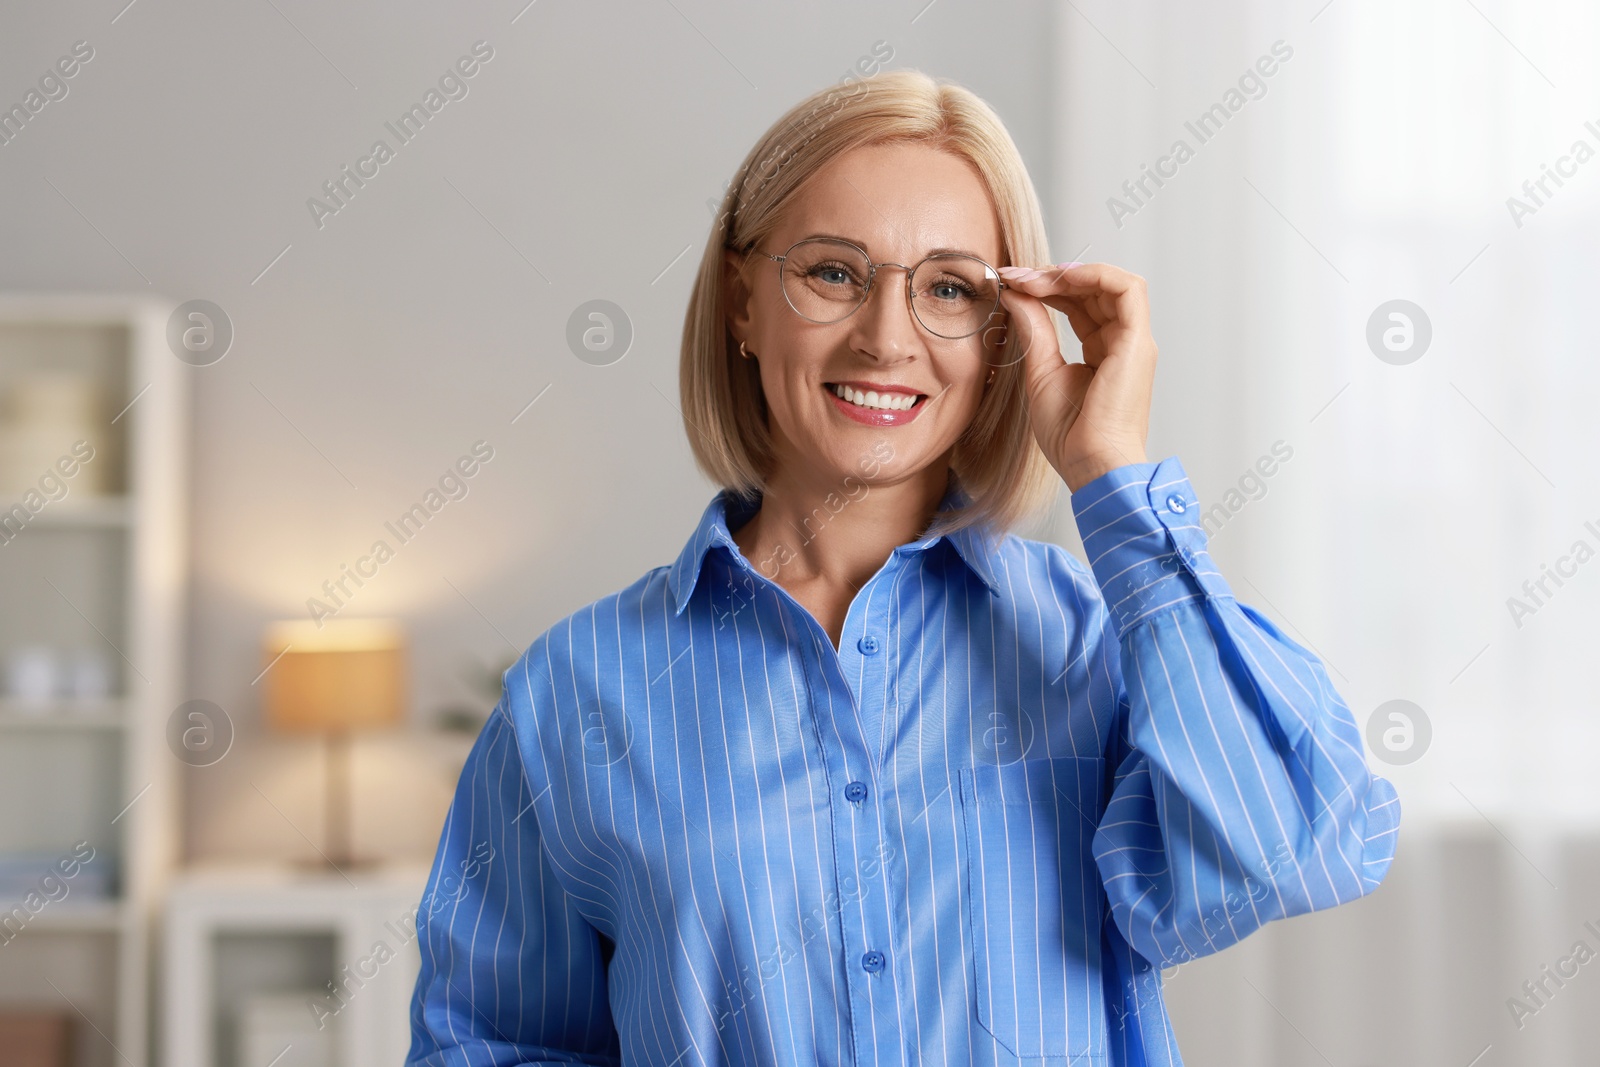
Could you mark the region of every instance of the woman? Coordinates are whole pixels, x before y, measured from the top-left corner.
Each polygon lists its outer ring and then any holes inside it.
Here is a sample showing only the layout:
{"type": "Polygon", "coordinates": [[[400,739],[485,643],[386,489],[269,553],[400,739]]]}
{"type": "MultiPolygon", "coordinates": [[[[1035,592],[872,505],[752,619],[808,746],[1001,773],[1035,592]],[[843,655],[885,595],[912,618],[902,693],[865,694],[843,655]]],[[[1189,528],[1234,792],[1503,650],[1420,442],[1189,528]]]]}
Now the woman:
{"type": "Polygon", "coordinates": [[[708,244],[687,312],[680,386],[685,425],[699,465],[721,486],[678,559],[552,626],[505,675],[503,695],[464,768],[418,921],[423,960],[413,1008],[414,1064],[1180,1063],[1161,997],[1160,969],[1224,948],[1270,920],[1339,904],[1374,890],[1392,860],[1399,809],[1392,786],[1367,772],[1357,728],[1318,660],[1234,596],[1208,557],[1195,494],[1176,458],[1148,463],[1144,443],[1156,356],[1143,279],[1108,264],[1048,264],[1041,211],[1022,162],[997,116],[967,90],[900,71],[813,96],[788,113],[747,156],[708,244]],[[1089,559],[1005,532],[1046,507],[1065,482],[1089,559]],[[1064,313],[1082,344],[1084,363],[1064,363],[1048,308],[1064,313]]]}

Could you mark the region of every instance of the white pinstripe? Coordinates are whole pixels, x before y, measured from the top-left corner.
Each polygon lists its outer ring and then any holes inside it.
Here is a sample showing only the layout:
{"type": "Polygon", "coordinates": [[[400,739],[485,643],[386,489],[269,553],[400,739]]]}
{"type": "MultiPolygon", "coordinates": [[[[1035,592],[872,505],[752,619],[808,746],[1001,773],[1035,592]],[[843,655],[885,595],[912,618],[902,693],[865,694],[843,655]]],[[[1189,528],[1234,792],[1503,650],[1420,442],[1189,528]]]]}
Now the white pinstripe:
{"type": "MultiPolygon", "coordinates": [[[[551,626],[507,673],[505,692],[465,766],[424,900],[485,840],[494,851],[447,907],[418,910],[424,962],[412,1008],[412,1064],[654,1063],[659,1064],[895,1063],[1173,1065],[1181,1063],[1161,996],[1159,968],[1224,948],[1268,921],[1353,900],[1377,887],[1393,858],[1399,811],[1393,788],[1366,769],[1358,728],[1316,658],[1235,598],[1210,560],[1183,467],[1172,459],[1113,470],[1072,497],[1090,566],[1057,546],[968,530],[901,546],[855,597],[837,650],[807,611],[745,561],[727,532],[750,514],[750,503],[719,493],[676,562],[551,626]],[[585,759],[584,731],[596,722],[632,743],[612,762],[585,759]],[[845,800],[848,783],[866,783],[865,800],[845,800]],[[867,950],[887,959],[876,974],[863,965],[867,950]],[[868,633],[880,643],[875,655],[856,646],[868,633]]],[[[964,501],[954,483],[942,507],[964,501]]]]}

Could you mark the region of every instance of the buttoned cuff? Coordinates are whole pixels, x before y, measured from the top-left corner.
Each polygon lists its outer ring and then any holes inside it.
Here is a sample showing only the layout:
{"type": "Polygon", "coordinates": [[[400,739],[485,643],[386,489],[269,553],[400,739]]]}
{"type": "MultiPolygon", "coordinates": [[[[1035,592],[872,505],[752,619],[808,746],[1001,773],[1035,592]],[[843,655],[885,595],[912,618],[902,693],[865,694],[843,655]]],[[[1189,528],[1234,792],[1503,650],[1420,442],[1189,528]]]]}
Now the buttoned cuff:
{"type": "Polygon", "coordinates": [[[1175,456],[1156,463],[1129,464],[1105,473],[1071,495],[1073,509],[1088,560],[1116,625],[1119,638],[1137,623],[1160,611],[1208,596],[1231,597],[1233,593],[1208,556],[1206,533],[1200,524],[1198,499],[1179,460],[1175,456]]]}

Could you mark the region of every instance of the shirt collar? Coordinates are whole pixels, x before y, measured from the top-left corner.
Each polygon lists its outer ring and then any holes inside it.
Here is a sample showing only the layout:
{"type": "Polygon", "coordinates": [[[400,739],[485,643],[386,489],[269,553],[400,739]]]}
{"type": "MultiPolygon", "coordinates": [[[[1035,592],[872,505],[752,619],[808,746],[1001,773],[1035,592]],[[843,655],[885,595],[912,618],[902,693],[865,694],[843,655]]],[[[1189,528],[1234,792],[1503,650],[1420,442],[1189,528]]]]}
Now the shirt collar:
{"type": "MultiPolygon", "coordinates": [[[[684,610],[698,582],[707,552],[720,545],[737,559],[741,554],[730,533],[731,528],[738,528],[759,509],[759,498],[750,500],[724,488],[716,494],[705,509],[695,531],[669,570],[668,580],[677,615],[684,610]]],[[[996,541],[986,527],[970,525],[952,533],[925,537],[902,547],[906,552],[923,551],[942,541],[948,541],[959,557],[992,595],[1000,595],[993,557],[996,541]]],[[[971,499],[953,476],[937,510],[941,512],[971,503],[971,499]]]]}

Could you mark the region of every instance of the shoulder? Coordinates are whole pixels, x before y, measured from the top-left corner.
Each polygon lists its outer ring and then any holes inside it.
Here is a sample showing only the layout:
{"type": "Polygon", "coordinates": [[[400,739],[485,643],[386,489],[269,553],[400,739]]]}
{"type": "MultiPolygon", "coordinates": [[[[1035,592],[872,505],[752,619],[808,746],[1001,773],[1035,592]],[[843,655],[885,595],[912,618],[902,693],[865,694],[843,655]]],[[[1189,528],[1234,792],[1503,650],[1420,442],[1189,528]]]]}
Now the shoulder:
{"type": "Polygon", "coordinates": [[[1093,571],[1073,551],[1059,544],[1008,534],[991,549],[990,559],[998,595],[997,603],[1027,631],[1041,624],[1046,631],[1060,624],[1069,632],[1095,636],[1106,628],[1110,614],[1093,571]]]}
{"type": "Polygon", "coordinates": [[[1024,595],[1026,586],[1036,587],[1042,581],[1059,590],[1066,590],[1098,599],[1099,591],[1097,582],[1089,566],[1069,549],[1053,542],[1029,539],[1008,533],[994,548],[994,557],[999,564],[1001,585],[1009,579],[1016,588],[1016,595],[1024,595]]]}
{"type": "Polygon", "coordinates": [[[650,569],[628,586],[597,599],[565,615],[539,634],[502,675],[504,697],[514,722],[540,704],[568,705],[589,695],[609,677],[615,678],[622,667],[641,658],[647,635],[659,631],[674,609],[669,580],[670,566],[664,565],[650,569]]]}

